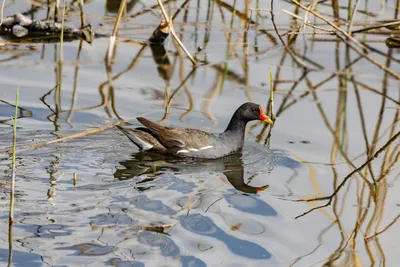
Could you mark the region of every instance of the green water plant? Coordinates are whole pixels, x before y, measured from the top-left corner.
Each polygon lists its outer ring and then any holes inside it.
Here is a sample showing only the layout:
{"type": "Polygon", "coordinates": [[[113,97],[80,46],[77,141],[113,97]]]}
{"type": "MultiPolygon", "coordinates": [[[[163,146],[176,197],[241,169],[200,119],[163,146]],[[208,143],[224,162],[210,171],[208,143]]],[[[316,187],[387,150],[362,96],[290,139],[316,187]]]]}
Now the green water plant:
{"type": "Polygon", "coordinates": [[[15,195],[15,187],[16,165],[16,139],[17,127],[18,109],[19,93],[19,89],[18,87],[16,94],[16,99],[14,116],[13,129],[12,152],[12,165],[11,188],[10,197],[9,220],[9,231],[8,235],[9,247],[9,251],[8,266],[11,266],[12,262],[12,239],[13,235],[12,226],[14,222],[14,217],[15,195]]]}

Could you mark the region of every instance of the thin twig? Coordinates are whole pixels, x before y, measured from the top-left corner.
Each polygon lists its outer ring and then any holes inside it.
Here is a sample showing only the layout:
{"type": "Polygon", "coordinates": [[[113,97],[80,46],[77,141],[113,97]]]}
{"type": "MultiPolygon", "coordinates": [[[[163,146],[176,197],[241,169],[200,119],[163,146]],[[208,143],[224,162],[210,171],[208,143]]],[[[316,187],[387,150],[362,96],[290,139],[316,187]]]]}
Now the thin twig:
{"type": "Polygon", "coordinates": [[[175,95],[179,92],[181,88],[184,88],[184,86],[189,78],[195,73],[196,68],[193,68],[188,74],[185,79],[182,80],[180,84],[171,95],[168,99],[167,104],[166,102],[165,112],[163,117],[160,121],[160,122],[165,121],[168,117],[170,113],[170,109],[172,101],[175,95]]]}
{"type": "Polygon", "coordinates": [[[351,34],[351,30],[353,23],[356,12],[358,8],[359,0],[357,0],[357,1],[352,11],[350,22],[348,28],[348,33],[351,34]]]}
{"type": "Polygon", "coordinates": [[[271,9],[257,8],[249,8],[250,11],[260,11],[267,12],[271,12],[271,9]]]}
{"type": "Polygon", "coordinates": [[[224,198],[222,197],[219,198],[210,204],[204,212],[204,213],[208,213],[206,212],[216,203],[222,199],[224,198]]]}
{"type": "Polygon", "coordinates": [[[369,237],[365,238],[368,241],[373,238],[383,233],[384,232],[395,223],[396,223],[396,222],[400,217],[400,215],[396,215],[398,216],[389,224],[382,230],[369,237]]]}
{"type": "Polygon", "coordinates": [[[363,164],[349,173],[337,187],[333,193],[330,196],[320,197],[310,199],[306,199],[294,200],[296,202],[310,202],[317,201],[330,200],[324,205],[322,205],[311,209],[307,211],[302,214],[295,217],[295,219],[299,218],[315,210],[323,208],[329,206],[334,198],[340,190],[346,183],[355,173],[360,171],[372,161],[379,156],[379,154],[383,152],[393,141],[400,137],[400,131],[393,136],[377,151],[376,151],[374,155],[366,160],[363,164]]]}
{"type": "MultiPolygon", "coordinates": [[[[274,105],[274,94],[273,77],[271,69],[269,72],[270,86],[270,94],[269,107],[270,113],[269,111],[270,119],[275,122],[274,105]]],[[[267,145],[270,146],[270,144],[272,133],[272,129],[274,124],[273,124],[268,127],[270,127],[269,130],[266,141],[267,145]]]]}
{"type": "Polygon", "coordinates": [[[250,14],[249,13],[249,18],[247,22],[246,32],[247,30],[248,32],[251,23],[252,21],[252,12],[255,11],[271,12],[271,9],[255,8],[249,8],[250,14]]]}
{"type": "Polygon", "coordinates": [[[161,1],[159,0],[157,0],[163,15],[168,24],[169,25],[171,34],[175,40],[185,53],[195,67],[197,64],[196,62],[184,45],[180,40],[175,31],[171,20],[169,19],[164,7],[161,1]]]}
{"type": "Polygon", "coordinates": [[[282,44],[286,47],[285,48],[292,57],[296,63],[306,69],[310,69],[306,64],[295,55],[290,47],[284,41],[279,33],[279,32],[274,19],[274,0],[271,0],[271,20],[275,31],[282,44]]]}
{"type": "MultiPolygon", "coordinates": [[[[312,27],[314,29],[319,30],[328,34],[334,34],[334,31],[329,29],[322,28],[310,23],[311,22],[305,21],[305,18],[302,18],[302,17],[284,9],[281,10],[281,11],[297,19],[302,21],[304,24],[304,25],[312,27]]],[[[284,33],[286,34],[282,34],[282,37],[288,34],[289,33],[284,33]]]]}
{"type": "Polygon", "coordinates": [[[61,65],[63,62],[63,50],[64,32],[65,15],[66,5],[65,0],[63,1],[63,5],[62,19],[61,28],[60,41],[60,45],[59,62],[57,62],[61,65]]]}
{"type": "Polygon", "coordinates": [[[373,59],[369,56],[363,51],[364,50],[366,50],[366,47],[360,43],[357,39],[353,37],[348,33],[315,11],[311,10],[300,3],[296,0],[290,0],[296,5],[304,10],[309,12],[318,18],[324,21],[334,28],[336,30],[335,35],[339,38],[346,43],[355,51],[369,61],[391,75],[392,76],[399,80],[400,80],[400,75],[389,68],[388,68],[379,62],[373,59]],[[343,34],[347,39],[352,41],[352,42],[358,46],[358,47],[355,46],[340,35],[339,33],[343,34]],[[364,49],[362,50],[360,49],[360,48],[364,49]]]}
{"type": "Polygon", "coordinates": [[[181,10],[185,9],[187,4],[188,4],[190,0],[186,0],[186,1],[181,4],[181,5],[176,11],[172,17],[171,20],[174,21],[177,16],[178,16],[181,11],[181,10]]]}
{"type": "Polygon", "coordinates": [[[366,53],[359,49],[360,48],[355,47],[347,40],[335,32],[336,36],[341,39],[341,40],[347,44],[355,51],[361,56],[369,61],[378,67],[392,76],[397,79],[400,80],[400,75],[394,71],[387,67],[381,63],[375,60],[366,53]]]}
{"type": "MultiPolygon", "coordinates": [[[[99,128],[94,129],[67,136],[58,139],[52,140],[47,142],[34,145],[33,145],[29,147],[18,150],[18,152],[22,152],[30,150],[39,148],[52,144],[77,138],[85,136],[104,131],[111,128],[116,127],[114,126],[119,125],[124,122],[122,121],[116,123],[99,128]]],[[[9,153],[11,152],[6,152],[9,153]]]]}
{"type": "Polygon", "coordinates": [[[292,12],[285,9],[281,9],[281,12],[285,13],[299,20],[304,21],[304,20],[305,19],[300,16],[296,14],[295,14],[292,12]]]}
{"type": "Polygon", "coordinates": [[[109,66],[110,65],[112,57],[114,56],[115,45],[116,41],[116,37],[121,19],[126,6],[126,0],[122,0],[120,3],[120,4],[117,17],[115,22],[112,34],[112,36],[110,36],[110,40],[106,56],[106,62],[109,66]]]}
{"type": "Polygon", "coordinates": [[[351,40],[360,47],[363,48],[365,48],[360,42],[345,31],[339,27],[335,24],[330,21],[323,16],[313,10],[311,10],[300,3],[296,0],[290,0],[299,7],[312,14],[320,19],[324,21],[331,26],[337,31],[341,33],[351,40]]]}
{"type": "Polygon", "coordinates": [[[54,87],[49,91],[41,97],[38,99],[40,100],[54,113],[56,113],[46,101],[45,102],[46,97],[50,95],[52,91],[56,89],[59,85],[57,85],[54,87]]]}
{"type": "MultiPolygon", "coordinates": [[[[309,12],[307,10],[304,16],[303,25],[301,27],[303,30],[304,32],[306,29],[307,24],[306,24],[308,21],[309,12]]],[[[314,10],[316,7],[319,1],[317,0],[313,0],[313,1],[309,6],[310,9],[314,10]]]]}
{"type": "Polygon", "coordinates": [[[386,23],[378,25],[367,27],[350,32],[353,33],[351,34],[358,33],[371,30],[374,29],[378,29],[383,27],[394,26],[400,25],[400,21],[393,21],[395,22],[386,23]]]}
{"type": "Polygon", "coordinates": [[[85,21],[84,8],[84,1],[82,0],[79,1],[80,12],[81,24],[81,28],[83,29],[85,25],[85,21]]]}

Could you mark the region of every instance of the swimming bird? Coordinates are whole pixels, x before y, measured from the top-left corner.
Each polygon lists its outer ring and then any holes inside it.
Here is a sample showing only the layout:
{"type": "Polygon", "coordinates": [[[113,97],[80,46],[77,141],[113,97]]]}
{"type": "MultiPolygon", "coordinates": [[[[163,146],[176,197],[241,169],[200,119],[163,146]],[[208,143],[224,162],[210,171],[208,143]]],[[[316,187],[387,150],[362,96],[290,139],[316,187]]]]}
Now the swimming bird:
{"type": "Polygon", "coordinates": [[[209,133],[198,129],[166,127],[142,117],[137,117],[137,120],[146,127],[140,127],[133,129],[117,126],[141,151],[145,151],[150,150],[158,153],[169,154],[180,157],[189,157],[211,159],[219,158],[242,151],[245,135],[245,131],[247,123],[254,120],[260,120],[272,124],[272,120],[265,114],[260,106],[254,103],[248,102],[241,105],[234,113],[225,131],[221,133],[209,133]]]}

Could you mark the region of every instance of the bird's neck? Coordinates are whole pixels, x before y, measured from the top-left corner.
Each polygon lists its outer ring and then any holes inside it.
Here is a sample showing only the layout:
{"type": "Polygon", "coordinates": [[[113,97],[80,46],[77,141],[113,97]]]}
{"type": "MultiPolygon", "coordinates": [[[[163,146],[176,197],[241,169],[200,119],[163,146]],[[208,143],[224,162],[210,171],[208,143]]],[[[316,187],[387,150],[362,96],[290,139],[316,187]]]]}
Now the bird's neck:
{"type": "Polygon", "coordinates": [[[240,133],[244,135],[247,122],[243,120],[238,112],[235,112],[235,113],[232,117],[224,133],[240,133]]]}

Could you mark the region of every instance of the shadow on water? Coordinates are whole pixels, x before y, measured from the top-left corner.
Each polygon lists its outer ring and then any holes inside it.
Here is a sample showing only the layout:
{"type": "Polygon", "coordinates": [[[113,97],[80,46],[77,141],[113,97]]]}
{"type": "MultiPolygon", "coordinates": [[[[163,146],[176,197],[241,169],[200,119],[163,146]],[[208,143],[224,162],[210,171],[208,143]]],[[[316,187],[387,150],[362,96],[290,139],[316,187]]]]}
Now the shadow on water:
{"type": "MultiPolygon", "coordinates": [[[[13,252],[13,266],[20,267],[28,266],[37,267],[42,266],[42,256],[31,252],[25,252],[14,249],[13,252]]],[[[4,262],[3,263],[5,267],[8,261],[9,253],[8,249],[0,249],[0,262],[4,262]]]]}
{"type": "Polygon", "coordinates": [[[209,217],[198,214],[191,214],[188,216],[180,216],[180,222],[183,228],[198,235],[205,236],[209,236],[221,241],[224,242],[231,252],[237,255],[248,258],[258,260],[271,258],[271,254],[264,248],[260,246],[255,243],[240,239],[228,234],[216,225],[213,222],[209,217]]]}
{"type": "Polygon", "coordinates": [[[138,242],[147,245],[151,246],[153,248],[159,248],[162,256],[175,258],[179,258],[182,266],[198,266],[200,267],[207,266],[203,261],[197,258],[192,256],[188,256],[180,255],[180,249],[176,244],[171,237],[164,235],[158,235],[154,233],[145,231],[139,234],[138,237],[138,242]]]}

